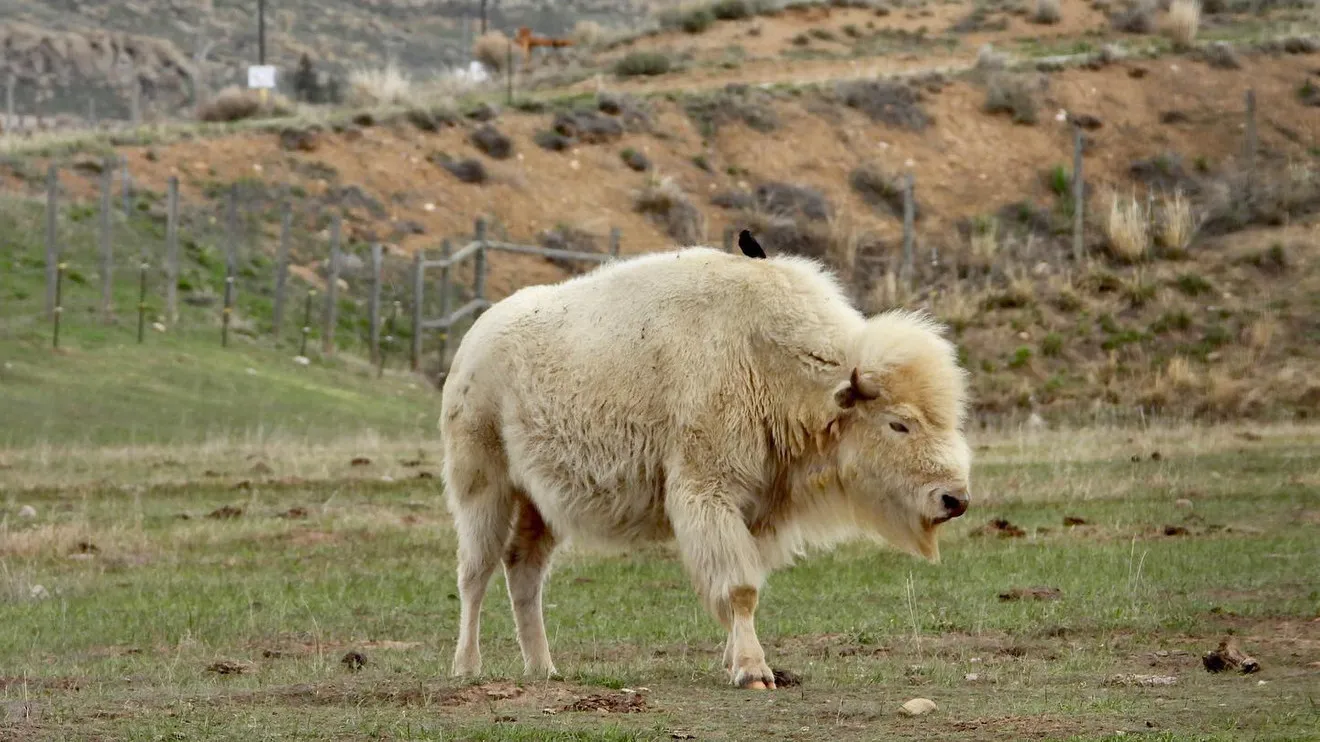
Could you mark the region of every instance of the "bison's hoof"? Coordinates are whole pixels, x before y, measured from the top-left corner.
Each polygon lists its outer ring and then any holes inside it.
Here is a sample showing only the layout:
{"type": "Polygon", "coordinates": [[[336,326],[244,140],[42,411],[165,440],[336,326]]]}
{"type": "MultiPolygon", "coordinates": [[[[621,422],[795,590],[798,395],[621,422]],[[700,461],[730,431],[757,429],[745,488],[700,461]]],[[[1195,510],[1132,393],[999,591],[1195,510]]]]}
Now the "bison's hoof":
{"type": "Polygon", "coordinates": [[[763,662],[758,664],[742,667],[735,673],[732,681],[735,686],[745,689],[772,689],[776,688],[773,671],[763,662]]]}

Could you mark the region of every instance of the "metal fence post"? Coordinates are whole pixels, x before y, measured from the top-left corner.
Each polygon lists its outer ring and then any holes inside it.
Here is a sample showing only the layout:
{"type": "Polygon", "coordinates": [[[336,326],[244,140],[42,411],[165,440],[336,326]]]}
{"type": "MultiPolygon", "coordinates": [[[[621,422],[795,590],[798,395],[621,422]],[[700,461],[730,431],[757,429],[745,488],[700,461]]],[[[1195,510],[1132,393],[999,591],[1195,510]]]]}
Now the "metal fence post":
{"type": "Polygon", "coordinates": [[[412,270],[413,285],[412,300],[412,330],[410,354],[410,369],[414,372],[419,371],[422,342],[422,332],[424,289],[424,252],[419,249],[414,255],[412,270]]]}
{"type": "Polygon", "coordinates": [[[177,288],[179,272],[178,235],[179,181],[177,176],[170,176],[168,183],[166,250],[166,300],[168,321],[173,326],[178,320],[177,288]]]}
{"type": "Polygon", "coordinates": [[[224,292],[224,304],[222,312],[222,347],[227,347],[228,332],[234,303],[234,298],[237,254],[237,211],[238,189],[237,183],[233,183],[230,187],[226,218],[227,253],[226,260],[226,274],[224,292]]]}
{"type": "MultiPolygon", "coordinates": [[[[487,226],[484,217],[478,217],[475,227],[476,239],[479,245],[474,255],[474,278],[473,287],[474,299],[485,300],[486,261],[487,255],[487,244],[486,240],[487,226]]],[[[482,309],[478,308],[473,314],[473,322],[480,316],[482,309]]]]}
{"type": "Polygon", "coordinates": [[[289,245],[292,217],[291,203],[287,199],[282,203],[281,228],[276,260],[275,291],[273,311],[273,336],[277,341],[280,337],[284,318],[289,254],[289,245]]]}
{"type": "Polygon", "coordinates": [[[373,364],[379,364],[381,356],[380,347],[380,299],[382,275],[382,246],[378,243],[372,243],[371,248],[371,260],[372,282],[370,289],[368,312],[369,316],[369,329],[370,359],[373,364]]]}
{"type": "Polygon", "coordinates": [[[48,167],[47,182],[46,245],[46,275],[47,279],[46,304],[46,311],[49,318],[53,318],[58,304],[57,294],[60,269],[58,265],[59,256],[57,224],[58,202],[58,166],[52,162],[48,167]]]}
{"type": "MultiPolygon", "coordinates": [[[[450,277],[451,273],[450,266],[447,261],[441,270],[438,300],[440,316],[446,320],[449,316],[450,277]]],[[[440,329],[438,340],[439,375],[443,376],[447,372],[448,338],[450,327],[444,327],[440,329]]],[[[441,242],[442,257],[445,261],[449,260],[452,254],[452,246],[450,240],[446,239],[441,242]]]]}
{"type": "Polygon", "coordinates": [[[322,349],[325,354],[334,354],[334,336],[337,317],[338,278],[340,265],[340,245],[342,222],[342,213],[335,212],[331,227],[331,237],[329,264],[327,274],[327,288],[325,304],[324,330],[322,341],[322,349]]]}
{"type": "Polygon", "coordinates": [[[610,231],[609,242],[609,250],[612,257],[617,258],[619,255],[621,239],[621,229],[617,227],[612,227],[610,231]]]}
{"type": "Polygon", "coordinates": [[[111,218],[114,163],[112,159],[107,157],[101,177],[100,220],[100,236],[102,293],[101,308],[103,319],[107,324],[113,321],[112,299],[113,287],[113,258],[111,218]]]}
{"type": "Polygon", "coordinates": [[[144,342],[145,317],[147,305],[146,301],[147,297],[147,274],[149,266],[147,262],[143,261],[140,265],[140,284],[139,289],[137,340],[140,345],[144,342]]]}
{"type": "Polygon", "coordinates": [[[1255,165],[1257,149],[1256,104],[1256,97],[1254,89],[1249,88],[1245,94],[1245,103],[1246,111],[1244,153],[1246,162],[1248,195],[1250,196],[1254,189],[1255,177],[1255,165]]]}

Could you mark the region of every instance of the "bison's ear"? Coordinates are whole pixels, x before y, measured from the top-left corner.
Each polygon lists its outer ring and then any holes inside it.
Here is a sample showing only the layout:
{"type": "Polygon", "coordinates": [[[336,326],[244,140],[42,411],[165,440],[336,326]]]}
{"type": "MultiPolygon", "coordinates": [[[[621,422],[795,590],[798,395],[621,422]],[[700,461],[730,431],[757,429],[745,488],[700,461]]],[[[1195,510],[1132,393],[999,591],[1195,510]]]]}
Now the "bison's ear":
{"type": "Polygon", "coordinates": [[[851,408],[861,401],[875,400],[879,395],[879,390],[870,378],[864,378],[859,375],[858,369],[854,368],[848,380],[839,384],[836,388],[834,394],[834,399],[837,405],[845,410],[851,408]]]}

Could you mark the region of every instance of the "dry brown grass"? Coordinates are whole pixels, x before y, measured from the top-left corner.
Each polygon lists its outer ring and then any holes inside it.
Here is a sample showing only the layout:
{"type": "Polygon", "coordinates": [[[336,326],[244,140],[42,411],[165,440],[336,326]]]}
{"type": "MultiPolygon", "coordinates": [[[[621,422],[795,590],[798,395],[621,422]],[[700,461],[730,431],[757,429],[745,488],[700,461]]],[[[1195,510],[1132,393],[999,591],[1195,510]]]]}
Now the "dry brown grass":
{"type": "Polygon", "coordinates": [[[1276,338],[1280,333],[1282,328],[1278,321],[1273,316],[1262,316],[1250,323],[1243,331],[1243,341],[1246,347],[1250,351],[1252,360],[1256,360],[1268,350],[1273,345],[1276,338]]]}
{"type": "Polygon", "coordinates": [[[645,214],[662,226],[670,237],[683,246],[700,244],[704,241],[706,232],[706,220],[704,214],[696,207],[678,182],[670,176],[662,176],[652,172],[645,186],[634,194],[634,210],[645,214]]]}
{"type": "Polygon", "coordinates": [[[351,106],[410,105],[414,102],[412,83],[406,72],[391,61],[385,68],[355,68],[348,74],[348,88],[346,96],[346,103],[351,106]]]}
{"type": "Polygon", "coordinates": [[[1141,261],[1146,255],[1150,240],[1148,220],[1141,204],[1133,195],[1125,199],[1114,190],[1110,195],[1110,208],[1103,223],[1103,228],[1109,249],[1115,258],[1129,262],[1141,261]]]}
{"type": "Polygon", "coordinates": [[[974,221],[969,238],[970,257],[974,265],[983,267],[991,265],[995,261],[999,246],[998,238],[999,222],[993,215],[974,221]]]}
{"type": "Polygon", "coordinates": [[[1191,47],[1197,35],[1201,13],[1201,5],[1200,0],[1172,0],[1168,15],[1168,33],[1176,48],[1185,49],[1191,47]]]}
{"type": "Polygon", "coordinates": [[[1179,188],[1172,198],[1165,198],[1160,205],[1161,216],[1158,227],[1160,244],[1166,249],[1173,252],[1181,253],[1189,247],[1195,235],[1198,225],[1198,221],[1195,206],[1179,188]]]}
{"type": "Polygon", "coordinates": [[[247,119],[262,118],[274,118],[294,115],[296,109],[292,102],[282,95],[272,92],[268,94],[264,104],[258,91],[229,86],[223,89],[199,106],[196,112],[197,119],[206,122],[233,122],[247,119]]]}
{"type": "Polygon", "coordinates": [[[473,43],[472,56],[482,64],[493,74],[502,73],[507,65],[511,40],[501,32],[497,30],[491,30],[475,39],[473,43]]]}

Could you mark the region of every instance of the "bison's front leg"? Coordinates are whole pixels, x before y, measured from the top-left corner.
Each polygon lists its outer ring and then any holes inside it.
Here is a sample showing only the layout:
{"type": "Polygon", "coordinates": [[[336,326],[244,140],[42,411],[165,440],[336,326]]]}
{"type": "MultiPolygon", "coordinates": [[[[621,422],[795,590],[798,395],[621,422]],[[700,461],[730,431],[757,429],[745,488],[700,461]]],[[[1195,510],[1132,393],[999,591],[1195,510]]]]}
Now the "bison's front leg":
{"type": "Polygon", "coordinates": [[[702,599],[729,632],[725,655],[731,683],[744,688],[774,688],[774,679],[755,631],[754,620],[758,591],[765,577],[755,542],[742,519],[728,488],[717,480],[697,481],[676,478],[670,485],[666,508],[686,569],[702,599]]]}

